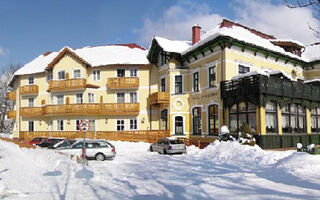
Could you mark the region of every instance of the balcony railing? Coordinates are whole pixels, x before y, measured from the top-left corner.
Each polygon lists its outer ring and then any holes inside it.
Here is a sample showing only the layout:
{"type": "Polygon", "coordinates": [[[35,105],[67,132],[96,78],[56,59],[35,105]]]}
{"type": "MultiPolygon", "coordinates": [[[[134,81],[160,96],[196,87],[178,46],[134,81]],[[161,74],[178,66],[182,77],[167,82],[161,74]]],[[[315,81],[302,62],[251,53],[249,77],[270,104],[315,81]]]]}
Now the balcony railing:
{"type": "Polygon", "coordinates": [[[43,107],[24,107],[20,108],[20,116],[25,117],[35,117],[42,116],[43,114],[43,107]]]}
{"type": "Polygon", "coordinates": [[[150,94],[148,98],[148,104],[151,105],[152,105],[169,104],[170,100],[170,94],[167,92],[157,92],[150,94]]]}
{"type": "Polygon", "coordinates": [[[12,92],[8,92],[8,100],[15,101],[16,99],[16,92],[14,91],[12,92]]]}
{"type": "Polygon", "coordinates": [[[268,96],[272,96],[276,98],[282,99],[286,98],[291,99],[296,99],[300,101],[313,102],[320,103],[320,87],[310,85],[303,83],[277,78],[279,77],[268,77],[261,75],[254,75],[247,77],[236,80],[230,81],[225,81],[221,82],[221,96],[224,100],[224,106],[231,106],[235,103],[248,99],[260,105],[262,100],[261,95],[268,96]]]}
{"type": "Polygon", "coordinates": [[[15,119],[16,117],[16,111],[14,110],[9,110],[7,116],[9,119],[15,119]]]}
{"type": "MultiPolygon", "coordinates": [[[[113,140],[128,141],[139,142],[139,141],[143,142],[147,142],[151,143],[156,142],[158,138],[167,137],[171,136],[170,135],[170,131],[168,130],[139,130],[135,131],[106,131],[86,132],[86,137],[90,139],[102,139],[113,140]]],[[[31,132],[23,131],[21,132],[20,133],[20,139],[28,141],[31,140],[36,137],[64,137],[68,139],[71,139],[80,138],[83,136],[81,132],[77,131],[39,131],[31,132]]]]}
{"type": "Polygon", "coordinates": [[[49,116],[72,115],[135,115],[139,114],[139,103],[103,103],[101,104],[89,103],[87,104],[74,104],[52,105],[48,105],[41,107],[25,107],[20,109],[20,114],[25,117],[38,116],[49,116]]]}
{"type": "Polygon", "coordinates": [[[85,89],[87,84],[86,79],[69,79],[65,80],[50,80],[49,83],[49,91],[59,91],[74,90],[78,90],[85,89]]]}
{"type": "Polygon", "coordinates": [[[139,78],[137,77],[117,77],[113,78],[108,78],[108,82],[107,84],[108,88],[113,89],[137,89],[139,86],[139,78]]]}
{"type": "Polygon", "coordinates": [[[20,95],[37,95],[39,91],[39,89],[38,85],[28,85],[24,86],[20,86],[19,91],[20,95]]]}

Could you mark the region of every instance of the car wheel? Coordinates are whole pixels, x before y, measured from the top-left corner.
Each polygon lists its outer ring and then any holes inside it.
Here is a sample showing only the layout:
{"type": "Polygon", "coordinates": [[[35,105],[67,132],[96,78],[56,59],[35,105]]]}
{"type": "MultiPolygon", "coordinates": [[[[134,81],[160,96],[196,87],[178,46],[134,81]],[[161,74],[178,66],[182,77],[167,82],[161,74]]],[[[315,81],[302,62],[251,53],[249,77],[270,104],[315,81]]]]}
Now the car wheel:
{"type": "Polygon", "coordinates": [[[153,153],[153,149],[151,145],[149,149],[151,153],[152,151],[153,153]]]}
{"type": "Polygon", "coordinates": [[[166,149],[163,149],[163,154],[167,154],[167,153],[166,149]]]}
{"type": "Polygon", "coordinates": [[[95,159],[98,161],[104,161],[105,159],[105,158],[104,154],[100,153],[98,153],[97,155],[96,153],[95,159]]]}

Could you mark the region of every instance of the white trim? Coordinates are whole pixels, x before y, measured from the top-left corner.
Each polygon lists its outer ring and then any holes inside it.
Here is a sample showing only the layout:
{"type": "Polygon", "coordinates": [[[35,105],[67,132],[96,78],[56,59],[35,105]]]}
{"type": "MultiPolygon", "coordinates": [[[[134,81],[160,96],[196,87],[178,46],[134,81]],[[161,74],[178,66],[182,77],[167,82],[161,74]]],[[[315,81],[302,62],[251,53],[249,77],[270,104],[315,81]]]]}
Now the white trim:
{"type": "Polygon", "coordinates": [[[185,105],[185,103],[179,98],[178,98],[174,101],[173,105],[176,110],[181,110],[185,105]],[[176,104],[178,101],[181,102],[182,105],[181,108],[178,108],[177,109],[176,104]]]}
{"type": "Polygon", "coordinates": [[[96,99],[96,94],[90,91],[86,94],[88,94],[87,98],[88,96],[88,101],[86,102],[91,103],[96,103],[97,102],[96,99]],[[90,96],[88,95],[93,94],[93,102],[90,102],[90,96]]]}
{"type": "MultiPolygon", "coordinates": [[[[100,81],[101,79],[101,70],[99,69],[95,69],[97,70],[92,70],[92,74],[91,72],[92,76],[92,81],[100,81]],[[94,73],[95,71],[97,75],[98,70],[99,72],[99,79],[94,80],[94,73]]],[[[98,76],[96,76],[96,77],[97,77],[98,76]]]]}
{"type": "MultiPolygon", "coordinates": [[[[208,111],[210,106],[215,105],[219,106],[218,107],[218,122],[219,126],[218,128],[218,132],[220,132],[220,104],[213,101],[209,102],[211,103],[206,104],[206,110],[208,111]]],[[[207,124],[206,130],[208,131],[204,132],[206,135],[209,135],[209,112],[207,112],[206,115],[206,126],[207,124]]]]}
{"type": "Polygon", "coordinates": [[[199,67],[192,70],[192,72],[191,77],[192,75],[192,86],[191,90],[193,94],[194,93],[196,94],[201,92],[200,85],[200,69],[199,67]],[[194,91],[194,77],[195,73],[198,73],[198,91],[194,91]]]}
{"type": "MultiPolygon", "coordinates": [[[[121,131],[123,131],[127,130],[126,127],[126,119],[116,119],[115,124],[115,131],[118,131],[117,128],[117,124],[118,120],[123,120],[124,121],[124,125],[123,123],[124,127],[124,130],[121,131]]],[[[120,131],[122,130],[118,130],[120,131]]]]}
{"type": "Polygon", "coordinates": [[[131,130],[129,131],[134,130],[139,130],[139,122],[138,124],[139,121],[137,117],[133,117],[135,118],[129,118],[127,119],[128,123],[128,130],[131,130]],[[130,120],[136,120],[136,124],[137,128],[136,129],[132,129],[130,128],[131,124],[130,125],[130,120]]]}
{"type": "Polygon", "coordinates": [[[128,77],[126,73],[127,73],[126,70],[127,72],[126,68],[116,68],[116,76],[114,77],[118,77],[118,70],[124,70],[124,77],[128,77]]]}
{"type": "Polygon", "coordinates": [[[119,103],[118,100],[118,93],[123,93],[124,95],[124,103],[126,103],[126,92],[116,92],[115,99],[116,97],[115,102],[118,103],[119,103]]]}
{"type": "Polygon", "coordinates": [[[75,102],[74,100],[75,104],[85,103],[84,98],[84,93],[75,93],[75,102]],[[82,95],[82,102],[78,103],[77,100],[77,95],[81,95],[80,94],[82,95]]]}
{"type": "Polygon", "coordinates": [[[129,68],[128,72],[129,70],[129,77],[139,77],[139,71],[137,67],[132,67],[130,68],[129,68]],[[136,70],[136,76],[131,76],[131,70],[136,70]]]}
{"type": "Polygon", "coordinates": [[[79,79],[82,78],[82,70],[79,68],[75,68],[77,69],[72,69],[72,75],[73,79],[79,79]],[[77,78],[74,76],[76,74],[74,73],[76,70],[80,70],[80,76],[81,77],[77,78]]]}
{"type": "Polygon", "coordinates": [[[200,116],[201,120],[200,118],[200,122],[201,136],[203,132],[203,122],[202,124],[203,116],[202,118],[203,108],[205,106],[197,104],[196,104],[192,106],[191,107],[191,111],[190,109],[191,117],[191,131],[192,135],[194,134],[193,131],[193,125],[194,127],[193,120],[193,109],[195,108],[199,108],[201,109],[200,116]]]}
{"type": "Polygon", "coordinates": [[[207,75],[208,73],[207,80],[207,87],[208,89],[212,89],[217,87],[217,65],[208,65],[207,68],[207,75]],[[210,87],[210,68],[214,68],[215,78],[214,87],[210,87]]]}
{"type": "Polygon", "coordinates": [[[176,128],[175,127],[175,118],[178,117],[182,117],[183,121],[183,135],[186,135],[185,129],[186,130],[185,116],[181,115],[182,114],[178,114],[173,116],[172,117],[173,125],[171,135],[176,135],[175,132],[176,128]]]}
{"type": "Polygon", "coordinates": [[[139,101],[138,95],[138,91],[131,91],[133,92],[129,92],[128,96],[129,94],[129,98],[127,99],[129,99],[129,103],[138,103],[139,101]],[[131,102],[131,93],[135,93],[136,95],[136,102],[131,102]]]}
{"type": "Polygon", "coordinates": [[[66,71],[64,70],[60,70],[56,72],[56,80],[66,80],[66,71]],[[59,79],[59,72],[64,72],[64,79],[59,79]]]}
{"type": "Polygon", "coordinates": [[[55,120],[56,122],[56,131],[64,131],[65,129],[65,124],[63,119],[57,119],[55,120]],[[60,124],[57,122],[59,121],[63,121],[63,129],[62,130],[58,130],[58,123],[59,125],[60,127],[60,124]]]}
{"type": "Polygon", "coordinates": [[[178,74],[172,75],[174,77],[173,80],[173,85],[172,83],[173,87],[173,91],[172,89],[171,94],[182,95],[185,93],[184,88],[184,80],[185,74],[180,74],[182,73],[178,74]],[[182,78],[182,93],[175,93],[175,80],[176,76],[181,76],[182,78]]]}
{"type": "Polygon", "coordinates": [[[27,78],[28,82],[28,85],[35,85],[35,77],[33,76],[28,76],[28,80],[27,78]],[[33,78],[33,83],[30,83],[30,82],[29,78],[33,78]]]}

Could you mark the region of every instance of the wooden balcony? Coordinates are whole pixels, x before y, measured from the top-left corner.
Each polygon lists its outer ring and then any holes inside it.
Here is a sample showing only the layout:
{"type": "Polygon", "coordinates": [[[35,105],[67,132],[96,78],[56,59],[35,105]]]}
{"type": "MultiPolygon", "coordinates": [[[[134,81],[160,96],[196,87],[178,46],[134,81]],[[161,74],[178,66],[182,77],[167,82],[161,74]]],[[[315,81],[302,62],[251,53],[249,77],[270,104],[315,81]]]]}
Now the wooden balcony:
{"type": "Polygon", "coordinates": [[[19,91],[20,95],[37,95],[39,91],[39,89],[38,85],[28,85],[24,86],[20,86],[19,91]]]}
{"type": "Polygon", "coordinates": [[[49,87],[48,91],[59,91],[76,90],[81,90],[86,88],[87,84],[86,79],[68,79],[66,80],[50,80],[49,83],[49,87]]]}
{"type": "MultiPolygon", "coordinates": [[[[169,137],[170,135],[170,131],[168,130],[138,130],[136,131],[105,131],[87,132],[86,134],[86,138],[93,139],[98,139],[117,140],[124,141],[143,142],[147,142],[151,143],[155,142],[160,138],[165,137],[169,137]]],[[[64,137],[68,139],[82,138],[83,136],[81,132],[77,131],[37,131],[33,132],[24,131],[20,132],[20,139],[27,141],[31,140],[36,137],[64,137]]]]}
{"type": "Polygon", "coordinates": [[[157,92],[150,94],[148,98],[148,104],[150,105],[154,105],[169,104],[170,102],[170,94],[167,92],[157,92]]]}
{"type": "Polygon", "coordinates": [[[8,100],[15,101],[16,99],[16,92],[14,91],[12,92],[8,92],[8,100]]]}
{"type": "Polygon", "coordinates": [[[16,111],[14,110],[9,110],[7,114],[8,119],[16,119],[16,111]]]}
{"type": "Polygon", "coordinates": [[[59,116],[82,115],[121,115],[119,116],[128,115],[135,115],[139,114],[139,103],[95,103],[88,103],[86,104],[74,104],[52,105],[48,105],[41,107],[25,107],[20,109],[20,115],[24,117],[43,116],[59,116]]]}
{"type": "Polygon", "coordinates": [[[116,77],[114,78],[108,78],[108,80],[107,87],[111,89],[137,89],[139,86],[139,78],[137,77],[116,77]]]}
{"type": "Polygon", "coordinates": [[[42,116],[43,114],[43,107],[24,107],[20,108],[20,116],[25,117],[35,117],[42,116]]]}

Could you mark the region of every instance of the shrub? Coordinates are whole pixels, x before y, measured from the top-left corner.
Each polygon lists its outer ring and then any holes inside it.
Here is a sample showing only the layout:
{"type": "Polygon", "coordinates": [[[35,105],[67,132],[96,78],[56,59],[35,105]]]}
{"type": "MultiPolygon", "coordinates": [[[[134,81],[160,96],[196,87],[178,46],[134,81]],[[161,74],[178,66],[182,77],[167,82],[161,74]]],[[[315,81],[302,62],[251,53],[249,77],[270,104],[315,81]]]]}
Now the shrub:
{"type": "Polygon", "coordinates": [[[249,125],[245,122],[243,122],[241,128],[240,127],[239,137],[239,141],[241,144],[253,146],[256,144],[256,141],[254,137],[251,129],[249,125]]]}
{"type": "Polygon", "coordinates": [[[219,141],[232,141],[236,140],[231,136],[233,135],[230,135],[230,132],[227,126],[225,125],[220,128],[219,137],[219,141]]]}

